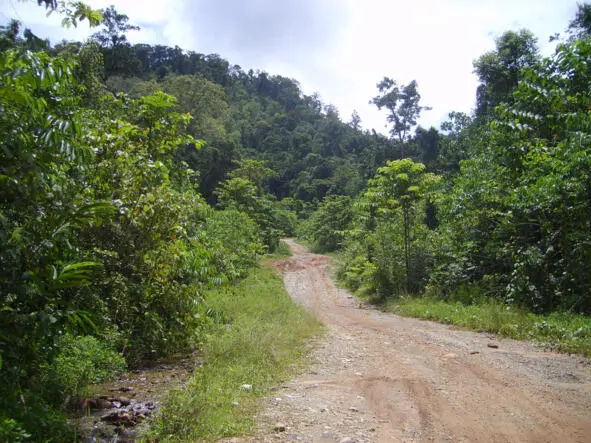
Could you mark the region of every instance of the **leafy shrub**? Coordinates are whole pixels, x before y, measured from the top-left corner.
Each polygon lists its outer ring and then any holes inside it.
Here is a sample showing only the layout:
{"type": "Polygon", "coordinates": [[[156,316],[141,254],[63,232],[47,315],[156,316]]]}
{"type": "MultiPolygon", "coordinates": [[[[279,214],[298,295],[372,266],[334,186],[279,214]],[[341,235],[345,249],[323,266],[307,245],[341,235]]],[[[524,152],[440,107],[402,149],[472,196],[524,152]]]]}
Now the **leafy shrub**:
{"type": "Polygon", "coordinates": [[[125,369],[126,363],[122,355],[110,349],[98,339],[92,336],[74,336],[68,333],[58,340],[56,346],[58,350],[56,356],[51,363],[42,366],[42,379],[48,382],[60,384],[65,394],[76,395],[84,393],[85,389],[89,384],[102,382],[113,378],[125,369]]]}
{"type": "Polygon", "coordinates": [[[325,252],[334,251],[343,247],[345,238],[345,233],[350,227],[353,213],[352,209],[353,201],[350,196],[338,196],[332,195],[325,198],[321,203],[318,208],[303,224],[300,230],[300,236],[307,240],[311,241],[315,252],[325,252]]]}
{"type": "Polygon", "coordinates": [[[4,418],[0,423],[0,441],[7,442],[14,442],[19,443],[28,440],[31,436],[31,434],[27,433],[16,420],[12,419],[4,418]]]}

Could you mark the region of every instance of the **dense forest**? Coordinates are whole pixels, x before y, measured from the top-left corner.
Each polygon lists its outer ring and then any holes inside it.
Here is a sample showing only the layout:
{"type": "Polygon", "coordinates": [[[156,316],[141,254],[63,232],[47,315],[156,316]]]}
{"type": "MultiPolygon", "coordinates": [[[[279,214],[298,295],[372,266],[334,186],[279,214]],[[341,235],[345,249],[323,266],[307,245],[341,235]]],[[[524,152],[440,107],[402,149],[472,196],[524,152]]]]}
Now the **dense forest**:
{"type": "MultiPolygon", "coordinates": [[[[215,54],[206,55],[177,48],[128,43],[127,33],[136,29],[131,19],[110,7],[99,14],[76,2],[67,7],[49,0],[38,3],[63,15],[65,22],[89,21],[97,30],[87,42],[49,43],[14,21],[0,29],[0,374],[0,440],[21,441],[52,435],[55,440],[71,440],[72,434],[61,413],[87,384],[107,379],[128,365],[199,345],[204,328],[224,317],[208,308],[207,289],[232,284],[246,275],[263,254],[276,250],[282,236],[300,235],[318,251],[341,251],[340,278],[349,289],[380,299],[422,294],[469,303],[484,296],[532,312],[564,311],[591,314],[591,5],[582,5],[550,58],[540,57],[536,37],[527,30],[508,31],[496,40],[496,48],[473,61],[479,83],[474,114],[451,113],[440,129],[416,127],[424,108],[415,80],[405,85],[385,76],[370,101],[384,111],[391,130],[388,136],[364,129],[356,112],[345,123],[334,106],[323,104],[317,95],[305,96],[296,80],[260,71],[246,71],[215,54]]],[[[582,331],[588,341],[591,331],[582,331]]]]}

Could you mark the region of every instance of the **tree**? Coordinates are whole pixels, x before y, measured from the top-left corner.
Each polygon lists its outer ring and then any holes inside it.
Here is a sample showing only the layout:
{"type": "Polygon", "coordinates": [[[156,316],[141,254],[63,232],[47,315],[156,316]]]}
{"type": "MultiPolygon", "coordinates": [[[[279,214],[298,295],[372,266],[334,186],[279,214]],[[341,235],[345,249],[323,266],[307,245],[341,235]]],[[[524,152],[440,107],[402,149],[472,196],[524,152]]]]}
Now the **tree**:
{"type": "Polygon", "coordinates": [[[587,38],[559,45],[555,55],[521,71],[518,84],[511,97],[511,102],[498,105],[491,123],[477,125],[472,140],[481,147],[472,150],[471,157],[460,162],[461,171],[454,179],[453,186],[445,195],[441,207],[443,243],[440,267],[434,278],[443,277],[439,282],[446,292],[465,284],[474,285],[491,296],[540,312],[556,310],[575,310],[589,313],[591,309],[591,187],[589,177],[591,166],[589,133],[591,129],[589,110],[591,83],[590,68],[591,44],[587,38]]]}
{"type": "Polygon", "coordinates": [[[313,242],[314,250],[320,252],[334,251],[343,247],[345,242],[345,232],[349,229],[353,214],[352,208],[353,204],[351,197],[344,195],[330,195],[323,200],[316,211],[307,219],[302,228],[303,237],[313,242]]]}
{"type": "Polygon", "coordinates": [[[578,4],[578,9],[575,17],[569,24],[568,30],[571,35],[573,39],[582,38],[586,36],[591,36],[591,4],[587,3],[578,4]]]}
{"type": "Polygon", "coordinates": [[[353,110],[351,117],[351,120],[349,124],[353,129],[357,130],[361,130],[361,119],[357,111],[358,110],[353,110]]]}
{"type": "MultiPolygon", "coordinates": [[[[425,230],[422,226],[426,201],[432,201],[435,197],[440,178],[434,174],[425,172],[425,166],[408,159],[394,161],[388,161],[385,166],[378,169],[376,177],[368,181],[368,189],[360,201],[362,208],[366,208],[366,217],[375,218],[376,232],[380,230],[380,225],[388,225],[387,231],[391,229],[393,224],[402,228],[401,236],[403,255],[397,259],[404,263],[404,287],[407,293],[415,292],[421,285],[421,281],[413,277],[421,274],[420,269],[413,269],[413,262],[418,256],[414,248],[415,244],[420,236],[418,231],[425,230]]],[[[386,249],[395,245],[384,245],[386,249]]],[[[415,268],[420,265],[415,261],[415,268]]],[[[397,258],[391,257],[389,261],[397,258]]]]}
{"type": "Polygon", "coordinates": [[[419,126],[416,131],[414,142],[416,143],[421,161],[426,166],[428,170],[433,171],[435,168],[435,163],[439,156],[440,142],[440,136],[438,131],[433,127],[427,130],[419,126]]]}
{"type": "Polygon", "coordinates": [[[93,27],[99,25],[102,19],[101,12],[97,10],[93,10],[89,5],[81,1],[73,0],[36,0],[39,6],[44,5],[47,10],[49,10],[48,15],[55,11],[64,16],[62,20],[62,26],[68,27],[72,26],[77,27],[78,22],[84,20],[88,20],[89,26],[93,27]]]}
{"type": "Polygon", "coordinates": [[[510,131],[511,137],[505,138],[500,153],[501,158],[510,168],[516,184],[514,193],[508,201],[511,217],[514,221],[511,239],[513,256],[513,268],[507,298],[527,304],[538,310],[549,311],[557,307],[591,312],[591,183],[590,179],[591,163],[589,134],[591,130],[589,107],[591,100],[591,44],[587,38],[558,46],[555,56],[545,60],[540,66],[523,71],[523,79],[514,94],[514,105],[501,108],[497,131],[510,131]]]}
{"type": "Polygon", "coordinates": [[[261,195],[255,184],[249,180],[241,177],[233,177],[222,182],[215,192],[218,199],[218,206],[223,209],[236,210],[242,212],[252,219],[260,228],[262,238],[269,251],[273,251],[277,248],[281,234],[281,225],[277,217],[277,208],[272,200],[270,200],[268,194],[261,195]]]}
{"type": "Polygon", "coordinates": [[[517,87],[522,68],[532,67],[539,62],[539,56],[536,38],[530,31],[523,29],[518,32],[508,31],[496,40],[496,49],[484,54],[473,62],[474,70],[481,84],[477,88],[476,116],[483,117],[491,114],[496,106],[503,102],[512,103],[512,98],[511,94],[517,87]]]}
{"type": "Polygon", "coordinates": [[[410,136],[410,132],[415,125],[422,111],[431,109],[432,108],[420,105],[420,95],[417,88],[417,83],[414,79],[409,84],[399,87],[395,81],[385,76],[382,81],[377,84],[380,94],[372,99],[370,103],[375,104],[379,109],[386,108],[389,113],[386,120],[393,125],[390,131],[393,136],[397,136],[400,142],[406,141],[410,136]]]}
{"type": "Polygon", "coordinates": [[[163,82],[155,85],[178,99],[177,111],[185,113],[189,113],[192,117],[188,129],[192,135],[205,141],[205,146],[199,151],[189,148],[178,151],[178,158],[187,162],[192,169],[199,172],[199,187],[206,197],[210,198],[214,189],[232,167],[238,146],[237,134],[233,130],[234,125],[226,93],[221,86],[198,74],[196,75],[171,75],[166,77],[163,82]]]}
{"type": "Polygon", "coordinates": [[[238,167],[230,172],[228,176],[230,178],[243,178],[253,183],[257,188],[259,195],[263,195],[264,191],[264,186],[268,181],[270,179],[277,176],[277,174],[273,169],[266,167],[265,162],[263,161],[248,159],[237,161],[238,167]]]}
{"type": "Polygon", "coordinates": [[[101,45],[104,59],[105,77],[117,74],[126,76],[131,75],[138,71],[139,61],[135,58],[130,45],[127,40],[126,32],[134,30],[140,30],[139,26],[130,25],[128,16],[117,12],[114,6],[110,6],[102,11],[103,17],[102,25],[103,29],[93,34],[91,39],[97,42],[101,45]]]}
{"type": "Polygon", "coordinates": [[[115,48],[121,45],[127,44],[126,32],[134,30],[139,30],[140,26],[131,25],[128,23],[129,19],[127,15],[119,13],[112,4],[111,6],[102,10],[102,26],[105,28],[93,34],[91,38],[96,41],[102,46],[106,48],[115,48]]]}

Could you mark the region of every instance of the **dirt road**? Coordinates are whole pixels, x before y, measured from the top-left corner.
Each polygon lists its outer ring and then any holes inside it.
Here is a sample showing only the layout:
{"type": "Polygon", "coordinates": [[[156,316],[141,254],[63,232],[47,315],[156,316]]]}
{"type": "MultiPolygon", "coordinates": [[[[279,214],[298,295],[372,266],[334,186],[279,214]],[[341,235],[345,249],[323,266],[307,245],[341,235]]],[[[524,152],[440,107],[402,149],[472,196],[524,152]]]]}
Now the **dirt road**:
{"type": "Polygon", "coordinates": [[[260,430],[250,441],[296,440],[310,442],[421,442],[425,441],[498,442],[591,442],[591,364],[580,357],[561,355],[542,351],[527,343],[495,338],[485,334],[457,330],[445,325],[401,317],[364,307],[345,291],[336,287],[330,277],[329,257],[312,254],[296,243],[288,241],[295,255],[276,264],[292,297],[317,315],[328,326],[328,333],[313,352],[311,366],[306,374],[277,389],[259,417],[260,430]]]}

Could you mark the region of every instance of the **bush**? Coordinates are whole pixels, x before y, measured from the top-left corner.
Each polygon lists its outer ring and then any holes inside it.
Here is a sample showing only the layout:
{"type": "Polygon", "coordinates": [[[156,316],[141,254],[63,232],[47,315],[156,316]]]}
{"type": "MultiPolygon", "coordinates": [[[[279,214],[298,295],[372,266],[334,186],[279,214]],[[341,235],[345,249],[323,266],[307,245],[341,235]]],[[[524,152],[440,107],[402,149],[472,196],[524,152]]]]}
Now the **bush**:
{"type": "Polygon", "coordinates": [[[58,354],[51,362],[42,366],[42,380],[60,385],[65,395],[79,395],[84,393],[89,384],[102,382],[113,378],[125,369],[126,363],[122,355],[109,348],[105,344],[95,337],[89,336],[74,336],[70,334],[66,334],[57,341],[58,354]]]}
{"type": "Polygon", "coordinates": [[[316,252],[328,252],[337,250],[341,248],[345,239],[345,230],[349,229],[352,218],[352,208],[353,200],[348,196],[342,196],[332,195],[325,198],[317,209],[303,224],[300,231],[300,236],[307,240],[312,242],[312,249],[316,252]]]}

